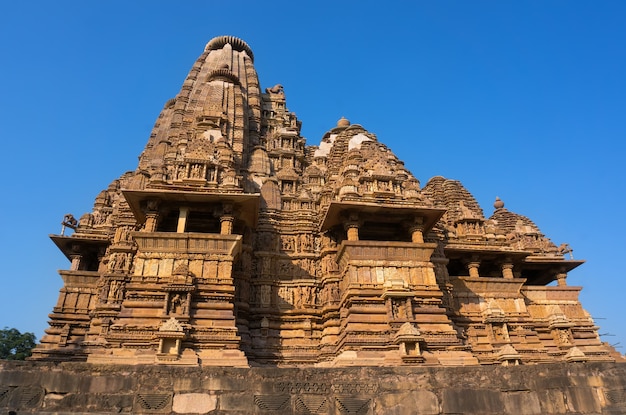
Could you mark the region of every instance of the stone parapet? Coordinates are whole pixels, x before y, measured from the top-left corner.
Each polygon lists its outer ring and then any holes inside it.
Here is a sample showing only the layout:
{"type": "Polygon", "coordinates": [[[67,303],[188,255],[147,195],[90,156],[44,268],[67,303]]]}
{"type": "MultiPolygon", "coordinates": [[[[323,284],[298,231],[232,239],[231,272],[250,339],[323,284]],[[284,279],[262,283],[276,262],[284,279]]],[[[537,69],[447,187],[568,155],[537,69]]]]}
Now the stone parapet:
{"type": "Polygon", "coordinates": [[[551,414],[622,414],[626,412],[626,363],[564,363],[507,367],[500,366],[384,368],[246,368],[207,367],[201,368],[107,365],[76,363],[9,362],[4,360],[0,365],[0,408],[4,413],[69,414],[89,413],[182,414],[398,414],[514,414],[528,415],[551,414]]]}
{"type": "Polygon", "coordinates": [[[240,247],[241,235],[235,235],[206,234],[194,233],[149,232],[137,232],[132,235],[138,245],[140,252],[160,252],[193,253],[203,253],[210,252],[213,254],[217,254],[233,256],[237,254],[240,247]]]}

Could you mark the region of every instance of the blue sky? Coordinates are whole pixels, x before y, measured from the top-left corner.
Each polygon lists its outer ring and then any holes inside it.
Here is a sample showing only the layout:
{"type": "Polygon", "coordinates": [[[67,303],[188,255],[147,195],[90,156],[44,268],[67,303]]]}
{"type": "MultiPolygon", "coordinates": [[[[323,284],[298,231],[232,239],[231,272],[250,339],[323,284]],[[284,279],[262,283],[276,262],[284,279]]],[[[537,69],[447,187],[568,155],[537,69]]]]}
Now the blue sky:
{"type": "Polygon", "coordinates": [[[436,174],[461,181],[490,216],[495,196],[501,197],[509,210],[528,216],[557,244],[569,242],[576,258],[588,262],[569,274],[569,285],[582,285],[581,301],[600,327],[603,339],[626,350],[626,325],[621,321],[625,310],[626,274],[620,265],[624,247],[626,100],[626,3],[621,1],[364,1],[316,2],[116,1],[3,2],[0,6],[0,137],[3,151],[0,216],[6,219],[0,245],[0,327],[13,327],[42,336],[62,282],[56,271],[70,266],[47,236],[59,232],[62,216],[69,211],[78,217],[91,209],[96,194],[125,171],[133,170],[164,102],[176,95],[191,66],[211,37],[227,34],[244,38],[253,50],[262,88],[283,83],[289,108],[303,121],[303,134],[312,145],[343,116],[373,132],[399,156],[423,185],[436,174]]]}

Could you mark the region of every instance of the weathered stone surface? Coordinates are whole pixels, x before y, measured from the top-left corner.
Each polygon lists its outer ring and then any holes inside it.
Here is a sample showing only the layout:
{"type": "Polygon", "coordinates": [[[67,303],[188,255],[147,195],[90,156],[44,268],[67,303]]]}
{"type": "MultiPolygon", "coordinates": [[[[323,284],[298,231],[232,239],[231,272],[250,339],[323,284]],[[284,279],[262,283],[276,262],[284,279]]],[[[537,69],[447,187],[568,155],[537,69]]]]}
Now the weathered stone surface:
{"type": "Polygon", "coordinates": [[[501,413],[504,406],[502,395],[499,391],[485,389],[471,389],[461,388],[459,389],[444,389],[442,398],[443,404],[443,412],[454,414],[484,414],[501,413]]]}
{"type": "Polygon", "coordinates": [[[488,414],[561,415],[626,414],[626,363],[591,363],[572,365],[567,363],[519,366],[432,367],[394,368],[385,367],[319,368],[185,368],[113,365],[96,367],[87,363],[51,365],[34,362],[23,364],[0,362],[0,373],[7,374],[0,384],[0,411],[23,413],[124,413],[229,414],[302,414],[309,413],[335,415],[348,413],[397,415],[420,414],[488,414]],[[96,390],[82,387],[74,380],[82,379],[87,372],[94,378],[113,379],[117,376],[129,379],[125,390],[120,391],[118,382],[112,382],[110,391],[101,383],[96,390]],[[41,385],[60,378],[59,372],[63,373],[65,385],[74,385],[63,393],[47,391],[41,385]],[[224,389],[218,388],[216,384],[179,381],[194,378],[202,379],[224,379],[224,389]],[[31,386],[19,385],[23,378],[34,374],[31,386]],[[502,380],[521,379],[514,390],[502,380]]]}
{"type": "Polygon", "coordinates": [[[415,390],[412,392],[391,394],[382,394],[376,401],[376,407],[374,413],[382,415],[401,415],[410,413],[417,415],[436,415],[440,413],[439,402],[435,393],[427,390],[415,390]]]}
{"type": "Polygon", "coordinates": [[[193,413],[204,414],[216,409],[217,400],[215,396],[204,393],[181,393],[174,396],[173,404],[172,408],[173,412],[184,414],[193,413]]]}
{"type": "Polygon", "coordinates": [[[527,391],[513,391],[505,392],[503,397],[505,413],[524,415],[540,415],[544,413],[541,408],[539,397],[535,391],[525,390],[527,391]]]}
{"type": "Polygon", "coordinates": [[[229,412],[227,411],[235,412],[239,411],[243,413],[247,411],[251,413],[258,410],[257,406],[255,404],[254,397],[251,392],[245,393],[231,392],[222,394],[219,399],[219,406],[222,411],[229,412]]]}

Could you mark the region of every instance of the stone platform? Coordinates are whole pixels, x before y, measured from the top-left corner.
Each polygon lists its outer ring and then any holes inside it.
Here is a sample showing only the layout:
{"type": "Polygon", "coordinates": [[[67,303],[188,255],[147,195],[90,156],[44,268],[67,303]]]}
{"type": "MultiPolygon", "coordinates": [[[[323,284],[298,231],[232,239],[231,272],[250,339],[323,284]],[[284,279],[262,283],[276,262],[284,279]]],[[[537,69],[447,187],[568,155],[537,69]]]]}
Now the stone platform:
{"type": "Polygon", "coordinates": [[[11,362],[3,360],[0,364],[0,413],[75,414],[81,413],[194,414],[468,414],[626,414],[626,363],[579,363],[518,366],[430,367],[398,368],[367,367],[336,368],[192,368],[157,366],[114,366],[73,363],[11,362]]]}

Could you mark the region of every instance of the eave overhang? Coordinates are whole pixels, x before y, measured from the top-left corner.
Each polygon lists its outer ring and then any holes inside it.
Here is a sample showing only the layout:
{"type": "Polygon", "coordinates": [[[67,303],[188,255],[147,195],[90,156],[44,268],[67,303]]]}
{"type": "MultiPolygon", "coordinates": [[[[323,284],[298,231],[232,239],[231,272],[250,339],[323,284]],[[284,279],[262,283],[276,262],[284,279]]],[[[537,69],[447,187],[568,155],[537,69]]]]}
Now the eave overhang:
{"type": "Polygon", "coordinates": [[[320,232],[325,231],[344,222],[344,214],[354,212],[372,217],[377,217],[392,222],[399,222],[403,220],[418,217],[423,218],[424,233],[428,232],[441,217],[445,213],[446,209],[425,207],[407,203],[397,203],[349,201],[332,201],[324,213],[323,219],[320,224],[320,232]]]}
{"type": "Polygon", "coordinates": [[[93,250],[97,251],[101,249],[104,250],[110,244],[110,240],[107,238],[94,238],[71,236],[65,236],[52,234],[48,236],[55,244],[68,260],[72,260],[71,256],[83,254],[86,251],[93,250]]]}
{"type": "Polygon", "coordinates": [[[124,196],[138,222],[142,223],[146,220],[145,206],[148,200],[156,200],[162,203],[166,203],[175,204],[181,206],[197,204],[209,204],[213,203],[232,204],[236,213],[237,219],[242,220],[248,227],[255,227],[257,223],[260,201],[260,194],[256,193],[242,193],[208,192],[178,191],[155,189],[153,190],[121,190],[124,196]]]}

